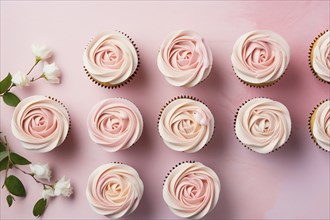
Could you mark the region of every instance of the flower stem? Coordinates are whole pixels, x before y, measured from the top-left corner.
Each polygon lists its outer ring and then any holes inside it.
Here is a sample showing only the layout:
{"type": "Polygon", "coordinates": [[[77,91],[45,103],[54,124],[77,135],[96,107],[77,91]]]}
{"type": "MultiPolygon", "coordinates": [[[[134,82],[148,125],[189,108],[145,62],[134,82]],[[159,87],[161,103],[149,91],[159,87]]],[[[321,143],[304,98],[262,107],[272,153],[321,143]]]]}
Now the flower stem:
{"type": "Polygon", "coordinates": [[[36,59],[36,62],[35,63],[31,68],[27,74],[28,75],[31,73],[34,68],[40,61],[40,59],[36,59]]]}
{"type": "Polygon", "coordinates": [[[30,176],[38,183],[43,185],[45,189],[45,186],[54,187],[50,184],[44,183],[35,178],[33,174],[31,173],[29,173],[23,170],[17,166],[14,167],[19,170],[23,173],[30,176]]]}
{"type": "Polygon", "coordinates": [[[36,78],[33,78],[29,81],[32,82],[37,81],[38,80],[42,78],[43,78],[43,74],[40,75],[40,76],[36,78]]]}

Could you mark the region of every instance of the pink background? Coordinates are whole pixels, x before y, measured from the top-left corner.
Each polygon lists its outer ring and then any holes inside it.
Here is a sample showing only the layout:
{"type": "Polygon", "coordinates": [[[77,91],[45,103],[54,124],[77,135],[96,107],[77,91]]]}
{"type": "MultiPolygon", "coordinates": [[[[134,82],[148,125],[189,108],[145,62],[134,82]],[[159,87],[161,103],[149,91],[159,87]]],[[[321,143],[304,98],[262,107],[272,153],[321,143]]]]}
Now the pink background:
{"type": "MultiPolygon", "coordinates": [[[[221,179],[222,189],[218,205],[205,219],[329,219],[329,154],[317,148],[309,136],[307,123],[309,114],[315,105],[329,97],[329,86],[317,80],[310,71],[308,64],[308,52],[311,41],[321,32],[329,28],[329,6],[327,1],[311,2],[228,2],[99,2],[78,1],[74,2],[1,2],[1,3],[1,79],[7,72],[28,71],[34,60],[30,47],[33,42],[45,43],[54,49],[54,60],[61,68],[63,75],[61,85],[52,85],[41,81],[23,90],[13,90],[22,98],[36,94],[53,96],[63,101],[71,113],[72,129],[64,144],[51,152],[42,154],[32,153],[24,150],[11,134],[10,123],[13,108],[1,105],[1,130],[6,134],[13,149],[35,162],[49,163],[53,169],[55,179],[65,175],[71,179],[75,192],[72,198],[58,198],[51,200],[43,217],[45,219],[107,219],[91,211],[85,196],[85,189],[88,176],[97,166],[113,161],[118,161],[133,166],[140,174],[145,186],[145,192],[138,208],[128,219],[176,219],[162,200],[162,181],[168,170],[175,164],[184,160],[194,160],[202,162],[215,170],[221,179]],[[230,60],[233,44],[240,35],[255,29],[269,29],[279,33],[288,41],[291,49],[291,59],[285,76],[274,86],[262,89],[250,88],[242,84],[233,73],[230,60]],[[83,72],[82,55],[89,40],[97,33],[116,29],[127,32],[136,42],[140,50],[141,68],[135,79],[123,88],[112,90],[104,89],[93,84],[83,72]],[[285,104],[291,113],[293,130],[290,140],[282,149],[269,155],[262,155],[248,151],[236,140],[233,130],[233,120],[237,107],[247,99],[260,96],[270,97],[285,104]],[[157,119],[159,111],[166,101],[178,95],[191,95],[200,99],[208,105],[215,116],[216,126],[214,137],[205,149],[195,154],[174,152],[166,147],[159,136],[157,128],[157,119]],[[156,61],[159,45],[169,32],[181,28],[195,30],[206,39],[214,55],[214,65],[210,76],[201,84],[194,88],[177,88],[168,84],[158,70],[156,61]],[[110,97],[122,97],[133,101],[141,111],[144,118],[145,126],[141,139],[130,150],[114,153],[106,153],[87,136],[86,117],[92,106],[99,101],[110,97]]],[[[10,209],[5,202],[6,191],[1,189],[1,219],[33,219],[32,208],[35,201],[40,198],[41,188],[30,177],[19,174],[27,189],[27,197],[16,201],[10,209]]],[[[41,65],[36,68],[35,75],[41,72],[41,65]]]]}

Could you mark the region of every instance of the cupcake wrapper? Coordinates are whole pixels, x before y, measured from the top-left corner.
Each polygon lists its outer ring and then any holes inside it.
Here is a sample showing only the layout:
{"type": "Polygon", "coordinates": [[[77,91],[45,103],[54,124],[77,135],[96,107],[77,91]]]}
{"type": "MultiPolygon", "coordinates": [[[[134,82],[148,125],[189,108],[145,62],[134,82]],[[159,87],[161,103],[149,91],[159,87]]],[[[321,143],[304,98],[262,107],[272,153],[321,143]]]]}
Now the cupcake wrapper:
{"type": "MultiPolygon", "coordinates": [[[[238,107],[236,112],[234,118],[233,126],[236,138],[243,146],[251,151],[255,152],[256,153],[261,154],[257,152],[256,152],[252,149],[243,143],[237,136],[235,126],[236,128],[236,124],[238,113],[242,106],[243,106],[248,102],[252,100],[253,99],[249,99],[244,102],[238,107]]],[[[291,136],[292,132],[292,131],[291,129],[289,136],[287,140],[284,144],[268,153],[265,154],[269,154],[278,150],[282,148],[289,140],[291,136]]],[[[270,99],[271,98],[265,97],[254,97],[257,98],[266,98],[270,99]]]]}
{"type": "Polygon", "coordinates": [[[243,80],[239,77],[235,71],[233,66],[232,65],[233,73],[234,71],[236,77],[237,77],[239,81],[247,86],[251,87],[252,88],[264,88],[273,86],[275,84],[281,80],[282,78],[285,74],[286,74],[287,68],[284,72],[279,78],[271,82],[262,84],[258,85],[260,84],[251,84],[243,80]]]}
{"type": "Polygon", "coordinates": [[[165,182],[172,171],[178,167],[179,166],[185,163],[194,163],[197,161],[191,161],[193,160],[189,161],[185,161],[178,163],[174,166],[169,171],[166,175],[163,181],[163,188],[165,183],[165,182]]]}
{"type": "Polygon", "coordinates": [[[316,37],[314,39],[310,46],[308,54],[309,60],[309,66],[315,77],[322,82],[329,84],[330,84],[330,82],[328,82],[324,80],[320,77],[319,77],[317,73],[314,69],[312,63],[311,57],[314,44],[315,44],[320,37],[328,31],[327,29],[326,31],[322,32],[316,37]]]}
{"type": "MultiPolygon", "coordinates": [[[[172,102],[178,99],[190,99],[196,101],[197,101],[203,104],[208,108],[209,108],[206,104],[197,98],[192,96],[184,95],[180,95],[182,96],[178,96],[173,98],[164,105],[161,110],[158,116],[157,125],[157,127],[158,131],[159,131],[159,122],[162,114],[165,108],[172,102]]],[[[202,148],[203,149],[210,143],[213,138],[213,134],[212,137],[210,139],[202,148]]],[[[215,122],[214,121],[214,131],[216,128],[215,122]]],[[[160,134],[160,133],[158,132],[159,134],[160,137],[162,138],[160,134]]],[[[182,152],[184,152],[183,150],[182,152]]]]}
{"type": "MultiPolygon", "coordinates": [[[[83,68],[85,72],[92,82],[94,82],[94,83],[102,88],[115,89],[122,87],[132,81],[133,79],[136,75],[140,67],[140,59],[139,50],[135,43],[130,36],[121,31],[117,30],[114,30],[124,35],[132,44],[137,52],[138,62],[136,69],[132,75],[127,79],[123,82],[119,84],[113,85],[111,85],[107,83],[102,83],[94,79],[88,71],[84,65],[83,68]]],[[[85,46],[87,47],[90,42],[85,46]]],[[[86,51],[86,48],[85,49],[86,51]]]]}
{"type": "Polygon", "coordinates": [[[318,108],[320,106],[325,102],[330,100],[330,99],[327,99],[322,101],[316,106],[315,106],[310,114],[310,115],[308,119],[308,125],[310,137],[311,137],[313,141],[318,147],[320,149],[326,152],[329,152],[330,154],[330,151],[328,151],[321,147],[317,142],[314,136],[313,135],[311,123],[312,116],[313,116],[315,112],[318,108]]]}
{"type": "Polygon", "coordinates": [[[59,100],[55,98],[50,96],[45,96],[48,98],[54,101],[55,101],[60,104],[64,107],[69,117],[69,127],[67,135],[68,136],[70,132],[71,128],[71,117],[69,112],[66,106],[59,100]]]}

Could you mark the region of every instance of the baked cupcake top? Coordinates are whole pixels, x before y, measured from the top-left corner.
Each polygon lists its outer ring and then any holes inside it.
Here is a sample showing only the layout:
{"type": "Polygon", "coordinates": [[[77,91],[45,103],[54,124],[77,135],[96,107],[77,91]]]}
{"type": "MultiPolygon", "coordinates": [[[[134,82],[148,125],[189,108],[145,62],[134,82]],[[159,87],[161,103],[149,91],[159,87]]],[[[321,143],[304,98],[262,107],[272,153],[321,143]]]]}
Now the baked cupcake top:
{"type": "Polygon", "coordinates": [[[328,151],[330,151],[330,100],[328,100],[323,103],[316,109],[315,118],[314,122],[312,126],[312,133],[318,145],[324,149],[328,151]]]}
{"type": "Polygon", "coordinates": [[[169,84],[176,86],[193,87],[205,79],[209,74],[211,70],[213,62],[212,54],[210,49],[202,37],[193,31],[183,30],[179,30],[168,35],[162,44],[158,56],[157,63],[159,69],[169,84]]]}
{"type": "Polygon", "coordinates": [[[108,33],[101,33],[94,37],[88,45],[84,53],[83,57],[83,61],[84,65],[90,76],[99,82],[103,83],[107,83],[113,85],[117,85],[122,83],[128,79],[135,72],[138,65],[138,55],[136,50],[133,44],[127,37],[122,34],[118,32],[112,32],[108,33]]]}
{"type": "Polygon", "coordinates": [[[87,199],[91,207],[96,213],[115,219],[128,215],[136,209],[142,197],[144,189],[143,183],[135,169],[127,165],[114,163],[110,163],[101,166],[94,170],[89,177],[87,185],[86,194],[87,199]]]}
{"type": "Polygon", "coordinates": [[[47,152],[62,144],[68,134],[70,122],[69,115],[66,109],[60,103],[45,96],[36,95],[23,99],[17,106],[14,111],[11,123],[12,134],[20,141],[25,149],[37,152],[47,152]]]}
{"type": "Polygon", "coordinates": [[[244,34],[238,39],[234,45],[231,59],[234,71],[239,78],[245,82],[256,85],[265,84],[269,84],[279,79],[286,69],[290,59],[290,48],[286,41],[279,34],[266,30],[256,30],[244,34]]]}
{"type": "Polygon", "coordinates": [[[109,152],[114,152],[126,149],[133,145],[136,141],[137,142],[141,135],[143,130],[143,121],[142,116],[140,112],[136,106],[131,102],[125,99],[119,98],[112,98],[103,100],[98,103],[93,107],[88,116],[87,123],[88,131],[91,139],[96,143],[101,145],[103,149],[109,152]]]}
{"type": "Polygon", "coordinates": [[[279,102],[266,98],[255,98],[242,105],[237,114],[235,125],[235,131],[238,138],[241,142],[252,150],[259,153],[268,153],[282,146],[288,139],[291,132],[291,122],[290,115],[288,109],[284,105],[279,102]]]}
{"type": "Polygon", "coordinates": [[[212,114],[210,110],[203,103],[187,98],[180,98],[170,102],[163,110],[160,117],[159,122],[159,132],[165,144],[170,148],[176,151],[182,151],[190,153],[197,152],[208,143],[211,138],[213,134],[214,128],[214,119],[212,114]]]}
{"type": "Polygon", "coordinates": [[[314,70],[321,79],[325,81],[330,82],[330,35],[329,31],[326,31],[323,35],[318,38],[314,44],[313,47],[311,55],[312,66],[314,70]]]}
{"type": "Polygon", "coordinates": [[[217,203],[220,193],[220,181],[216,173],[210,168],[198,162],[192,163],[183,163],[179,165],[171,171],[164,182],[163,193],[163,197],[170,210],[175,214],[180,217],[186,218],[199,219],[203,217],[208,213],[213,210],[217,203]]]}

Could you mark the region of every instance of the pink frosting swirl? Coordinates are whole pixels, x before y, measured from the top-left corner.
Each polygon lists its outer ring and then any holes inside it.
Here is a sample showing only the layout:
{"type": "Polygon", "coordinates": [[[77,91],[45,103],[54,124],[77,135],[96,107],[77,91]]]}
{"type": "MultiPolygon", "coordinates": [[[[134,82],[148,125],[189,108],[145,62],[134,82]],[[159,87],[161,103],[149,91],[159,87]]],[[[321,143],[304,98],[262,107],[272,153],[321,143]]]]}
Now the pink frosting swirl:
{"type": "Polygon", "coordinates": [[[136,70],[138,63],[138,56],[136,50],[134,46],[127,37],[122,34],[118,32],[113,32],[111,33],[102,33],[94,37],[87,47],[83,57],[84,66],[93,78],[100,82],[107,83],[113,85],[117,85],[123,82],[129,78],[136,70]]]}
{"type": "Polygon", "coordinates": [[[111,98],[102,101],[96,104],[91,111],[88,116],[87,122],[88,130],[91,139],[96,143],[101,145],[103,149],[109,152],[115,152],[119,150],[123,150],[128,148],[138,141],[142,133],[143,127],[143,121],[142,116],[140,112],[136,106],[131,102],[127,100],[119,98],[111,98]]]}
{"type": "Polygon", "coordinates": [[[162,112],[161,116],[159,120],[159,132],[165,144],[170,148],[177,151],[183,151],[189,153],[193,153],[198,151],[204,147],[210,140],[213,134],[214,128],[214,118],[210,110],[203,103],[187,98],[180,98],[175,100],[168,104],[162,112]]]}
{"type": "Polygon", "coordinates": [[[314,124],[313,122],[312,126],[312,130],[313,136],[320,147],[327,151],[330,151],[330,100],[328,100],[324,102],[316,109],[314,124]]]}
{"type": "Polygon", "coordinates": [[[199,162],[193,163],[184,163],[178,166],[173,170],[171,171],[164,184],[163,191],[163,197],[170,210],[175,214],[180,217],[186,218],[199,219],[203,217],[208,213],[213,210],[217,203],[220,193],[220,181],[217,175],[213,170],[199,162]]]}
{"type": "Polygon", "coordinates": [[[200,35],[192,31],[184,30],[180,30],[172,33],[165,39],[161,46],[157,62],[159,69],[165,77],[167,81],[171,84],[175,86],[179,86],[192,87],[196,85],[203,80],[208,76],[211,70],[213,61],[212,54],[210,49],[200,35]]]}
{"type": "Polygon", "coordinates": [[[127,165],[121,164],[110,163],[101,166],[94,170],[89,177],[86,192],[87,199],[92,209],[97,213],[115,219],[128,215],[136,209],[142,197],[144,189],[143,183],[135,169],[127,165]]]}
{"type": "Polygon", "coordinates": [[[290,58],[290,48],[286,41],[279,35],[271,31],[263,30],[257,30],[246,33],[239,38],[234,45],[231,59],[234,70],[239,78],[246,82],[253,84],[265,84],[273,82],[280,78],[286,69],[290,58]]]}
{"type": "Polygon", "coordinates": [[[321,35],[313,45],[312,50],[311,56],[312,62],[312,66],[314,70],[321,79],[327,82],[330,82],[330,32],[328,31],[321,35]]]}
{"type": "Polygon", "coordinates": [[[238,111],[235,126],[235,132],[238,138],[241,142],[252,150],[256,152],[265,154],[275,150],[285,144],[285,143],[289,138],[291,131],[291,120],[289,111],[282,103],[266,98],[254,98],[243,105],[238,111]]]}
{"type": "Polygon", "coordinates": [[[69,116],[67,111],[60,103],[43,96],[35,95],[37,96],[31,96],[21,101],[15,109],[11,123],[11,128],[14,136],[21,141],[24,148],[30,150],[37,152],[46,152],[50,151],[61,144],[65,139],[68,133],[69,127],[69,116]]]}

